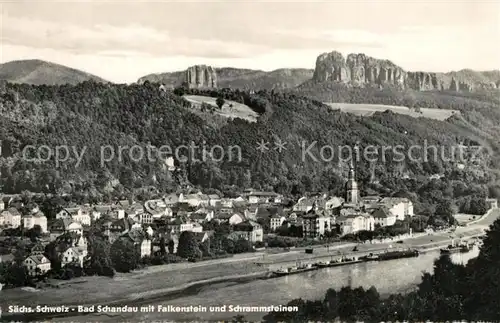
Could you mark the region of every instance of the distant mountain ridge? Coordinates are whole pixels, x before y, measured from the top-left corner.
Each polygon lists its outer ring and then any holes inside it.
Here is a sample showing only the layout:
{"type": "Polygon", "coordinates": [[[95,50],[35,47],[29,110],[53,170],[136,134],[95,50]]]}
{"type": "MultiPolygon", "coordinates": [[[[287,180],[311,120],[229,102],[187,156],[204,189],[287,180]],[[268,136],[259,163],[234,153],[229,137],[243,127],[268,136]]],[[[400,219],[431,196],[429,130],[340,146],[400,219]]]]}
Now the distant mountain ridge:
{"type": "Polygon", "coordinates": [[[146,81],[162,83],[166,86],[172,88],[180,86],[185,82],[189,87],[200,88],[213,88],[218,87],[223,88],[228,87],[249,90],[261,90],[284,89],[293,88],[312,78],[313,73],[313,69],[289,68],[278,69],[268,72],[260,70],[242,69],[229,67],[223,68],[215,68],[205,65],[195,65],[184,71],[171,72],[147,75],[139,79],[138,83],[142,84],[146,81]]]}
{"type": "MultiPolygon", "coordinates": [[[[227,67],[217,68],[205,65],[194,65],[182,71],[152,74],[141,77],[137,82],[141,84],[147,81],[158,83],[163,83],[166,87],[174,88],[184,84],[191,88],[232,88],[246,90],[278,90],[293,89],[299,92],[303,91],[312,94],[323,88],[338,84],[352,88],[359,87],[395,87],[402,90],[472,92],[479,90],[500,89],[500,70],[484,71],[476,71],[469,69],[444,73],[406,71],[396,64],[388,60],[374,58],[363,54],[349,54],[346,58],[338,51],[320,54],[316,60],[315,69],[293,68],[283,68],[271,71],[267,71],[227,67]]],[[[90,80],[98,82],[108,82],[98,76],[59,64],[35,59],[8,62],[0,65],[0,80],[17,83],[56,85],[63,84],[75,84],[90,80]]]]}
{"type": "Polygon", "coordinates": [[[82,82],[91,80],[103,83],[107,83],[109,82],[95,75],[62,65],[37,59],[31,60],[20,60],[8,62],[0,65],[0,80],[2,80],[13,83],[22,83],[38,85],[46,84],[47,85],[55,85],[70,84],[74,85],[82,82]]]}
{"type": "Polygon", "coordinates": [[[257,70],[230,68],[215,68],[205,65],[197,65],[190,67],[186,70],[169,73],[151,74],[140,78],[137,83],[142,83],[146,81],[162,83],[171,88],[185,84],[191,88],[219,88],[228,87],[248,90],[275,89],[284,89],[321,86],[320,83],[339,83],[354,87],[374,86],[378,87],[395,86],[401,89],[409,89],[419,91],[437,90],[442,91],[471,92],[478,90],[500,89],[500,70],[484,71],[476,71],[469,69],[444,73],[424,72],[420,71],[414,72],[407,71],[391,61],[371,57],[364,54],[350,54],[345,58],[340,52],[334,51],[333,52],[320,54],[317,58],[314,70],[308,69],[279,69],[268,72],[257,70]]]}

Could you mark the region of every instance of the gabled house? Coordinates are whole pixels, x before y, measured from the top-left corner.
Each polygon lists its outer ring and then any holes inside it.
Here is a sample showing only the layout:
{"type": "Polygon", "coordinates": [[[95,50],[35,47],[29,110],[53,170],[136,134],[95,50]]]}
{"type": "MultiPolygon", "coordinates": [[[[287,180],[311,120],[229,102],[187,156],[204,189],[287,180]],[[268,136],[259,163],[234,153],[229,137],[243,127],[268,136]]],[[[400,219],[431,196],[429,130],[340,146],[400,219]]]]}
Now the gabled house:
{"type": "Polygon", "coordinates": [[[263,242],[263,229],[261,225],[253,221],[248,220],[243,222],[242,222],[233,226],[233,232],[243,238],[253,243],[258,242],[263,242]]]}
{"type": "Polygon", "coordinates": [[[4,220],[4,226],[8,228],[17,228],[21,226],[21,215],[17,209],[15,208],[9,208],[5,210],[4,210],[0,213],[2,216],[4,220]]]}
{"type": "Polygon", "coordinates": [[[375,220],[373,216],[369,214],[365,213],[357,213],[355,214],[350,214],[346,216],[341,216],[336,219],[336,224],[339,224],[341,229],[341,234],[344,235],[358,232],[359,231],[374,231],[375,220]]]}
{"type": "Polygon", "coordinates": [[[110,212],[112,212],[111,211],[113,207],[111,204],[100,204],[92,207],[90,211],[90,215],[93,220],[97,220],[101,218],[101,216],[110,212]]]}
{"type": "Polygon", "coordinates": [[[50,270],[51,268],[51,263],[44,255],[38,254],[35,255],[31,255],[27,257],[24,261],[24,265],[27,269],[30,276],[35,276],[44,274],[50,270]]]}
{"type": "Polygon", "coordinates": [[[75,247],[69,247],[62,253],[61,258],[61,267],[63,267],[71,263],[75,263],[79,265],[81,267],[83,267],[84,258],[85,256],[81,251],[81,250],[75,247]]]}
{"type": "Polygon", "coordinates": [[[112,244],[118,237],[131,230],[135,228],[139,228],[142,226],[134,221],[134,220],[128,217],[124,217],[124,218],[116,220],[106,224],[104,233],[108,238],[112,244]]]}
{"type": "Polygon", "coordinates": [[[69,232],[73,232],[81,236],[83,236],[83,228],[81,223],[75,221],[70,218],[63,218],[55,220],[51,225],[50,228],[50,236],[51,240],[54,240],[59,236],[65,233],[69,232]]]}
{"type": "Polygon", "coordinates": [[[396,222],[396,216],[390,212],[388,208],[384,206],[380,207],[372,213],[375,223],[381,226],[391,226],[395,224],[396,222]]]}
{"type": "Polygon", "coordinates": [[[219,213],[215,218],[221,222],[225,222],[230,224],[231,225],[235,225],[241,223],[246,220],[243,214],[239,213],[219,213]]]}
{"type": "Polygon", "coordinates": [[[45,252],[45,245],[42,243],[39,242],[35,244],[31,249],[30,255],[33,255],[42,254],[42,256],[45,252]]]}
{"type": "Polygon", "coordinates": [[[65,208],[60,211],[56,214],[56,219],[69,218],[70,218],[74,221],[81,223],[83,225],[90,226],[91,222],[90,209],[77,206],[79,207],[75,207],[65,208]]]}

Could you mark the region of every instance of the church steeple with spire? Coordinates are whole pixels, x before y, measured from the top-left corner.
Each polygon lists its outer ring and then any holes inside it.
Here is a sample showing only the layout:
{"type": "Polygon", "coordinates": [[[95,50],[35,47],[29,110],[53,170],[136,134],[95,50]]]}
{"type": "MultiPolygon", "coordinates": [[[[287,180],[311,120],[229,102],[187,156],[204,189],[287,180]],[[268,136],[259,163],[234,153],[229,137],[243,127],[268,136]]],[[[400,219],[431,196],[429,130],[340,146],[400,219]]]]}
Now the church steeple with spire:
{"type": "Polygon", "coordinates": [[[348,179],[346,185],[346,201],[344,201],[348,204],[358,204],[359,200],[359,191],[358,184],[356,181],[355,174],[355,170],[352,158],[351,157],[348,179]]]}

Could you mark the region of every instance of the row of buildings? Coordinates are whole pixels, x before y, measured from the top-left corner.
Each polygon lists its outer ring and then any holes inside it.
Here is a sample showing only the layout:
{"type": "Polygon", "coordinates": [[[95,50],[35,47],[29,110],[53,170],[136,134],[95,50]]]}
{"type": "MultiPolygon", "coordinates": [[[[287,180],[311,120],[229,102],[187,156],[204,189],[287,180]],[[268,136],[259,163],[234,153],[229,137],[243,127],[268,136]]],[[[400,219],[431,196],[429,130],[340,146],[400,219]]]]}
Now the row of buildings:
{"type": "MultiPolygon", "coordinates": [[[[363,230],[373,231],[377,225],[384,226],[394,225],[397,221],[413,216],[413,203],[405,198],[383,198],[375,196],[360,197],[358,184],[355,179],[355,170],[351,164],[344,197],[321,195],[302,197],[296,203],[288,204],[282,196],[273,192],[262,192],[249,189],[236,198],[227,198],[200,192],[193,194],[170,194],[161,198],[140,203],[129,200],[123,200],[110,204],[88,205],[74,205],[62,208],[50,222],[37,207],[22,215],[14,205],[12,197],[2,199],[0,207],[0,227],[30,229],[38,225],[50,242],[65,239],[71,240],[60,253],[62,266],[75,261],[81,264],[87,255],[87,244],[85,232],[89,226],[98,224],[103,233],[112,243],[118,239],[127,239],[135,245],[142,257],[149,256],[159,248],[159,241],[164,238],[168,244],[173,244],[175,253],[181,232],[191,231],[199,242],[209,239],[213,232],[203,230],[207,223],[226,224],[232,229],[227,238],[232,240],[245,239],[253,243],[264,242],[264,228],[272,232],[284,226],[302,226],[304,239],[319,239],[329,231],[341,229],[339,233],[343,235],[363,230]]],[[[41,246],[31,252],[25,263],[31,274],[47,270],[47,261],[43,254],[41,246]]]]}

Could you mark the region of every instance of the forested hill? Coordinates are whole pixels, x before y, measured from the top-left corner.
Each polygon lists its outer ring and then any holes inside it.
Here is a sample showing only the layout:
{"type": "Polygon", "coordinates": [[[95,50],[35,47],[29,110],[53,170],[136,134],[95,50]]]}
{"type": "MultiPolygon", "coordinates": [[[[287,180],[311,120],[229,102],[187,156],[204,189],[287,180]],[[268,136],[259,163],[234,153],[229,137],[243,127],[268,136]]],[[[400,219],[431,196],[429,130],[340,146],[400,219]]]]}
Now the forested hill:
{"type": "Polygon", "coordinates": [[[60,84],[76,84],[84,81],[93,80],[93,81],[106,83],[109,82],[97,76],[72,68],[63,65],[36,59],[24,60],[11,61],[6,63],[0,64],[0,80],[3,80],[14,83],[23,83],[40,85],[43,84],[51,85],[60,84]]]}
{"type": "MultiPolygon", "coordinates": [[[[99,196],[103,194],[119,194],[150,185],[161,191],[175,190],[187,176],[193,185],[233,192],[236,188],[258,187],[296,194],[306,191],[333,191],[341,194],[347,164],[328,159],[332,150],[327,148],[321,161],[320,148],[326,145],[333,148],[334,155],[338,157],[337,147],[358,144],[361,149],[368,145],[385,146],[436,145],[451,147],[469,139],[468,127],[487,118],[489,122],[499,124],[500,119],[498,111],[485,116],[480,113],[488,108],[466,116],[468,125],[421,118],[417,119],[388,112],[376,114],[372,117],[359,117],[335,111],[317,101],[291,94],[260,92],[256,94],[227,90],[207,92],[191,90],[192,94],[218,96],[246,104],[261,114],[257,123],[250,123],[240,119],[219,121],[207,112],[205,117],[192,113],[189,102],[174,93],[159,90],[158,84],[121,85],[86,82],[77,85],[41,86],[8,84],[1,97],[0,139],[2,143],[1,170],[3,192],[38,191],[78,193],[88,196],[99,196]],[[167,145],[173,149],[193,142],[210,147],[217,145],[224,147],[239,145],[243,160],[230,160],[227,152],[222,161],[210,159],[180,164],[180,174],[169,172],[162,161],[152,162],[146,158],[132,162],[126,149],[119,159],[117,146],[160,146],[167,145]],[[57,165],[52,161],[28,161],[21,156],[21,151],[27,145],[54,147],[60,145],[68,145],[79,153],[86,146],[81,163],[77,166],[74,158],[57,165]],[[100,166],[100,147],[108,145],[115,147],[115,159],[100,166]],[[269,150],[260,153],[256,148],[259,141],[269,142],[269,150]],[[286,143],[286,149],[281,152],[275,149],[274,143],[280,140],[286,143]],[[309,150],[316,160],[303,153],[312,143],[315,147],[309,150]]],[[[448,180],[456,180],[478,194],[485,194],[487,186],[496,180],[491,172],[486,172],[487,160],[481,157],[478,166],[459,171],[452,163],[430,160],[426,162],[411,161],[399,162],[393,160],[389,151],[386,160],[371,164],[363,160],[357,163],[359,178],[366,193],[376,191],[388,194],[398,191],[410,192],[441,190],[439,183],[426,188],[428,175],[439,173],[447,175],[448,180]]]]}

